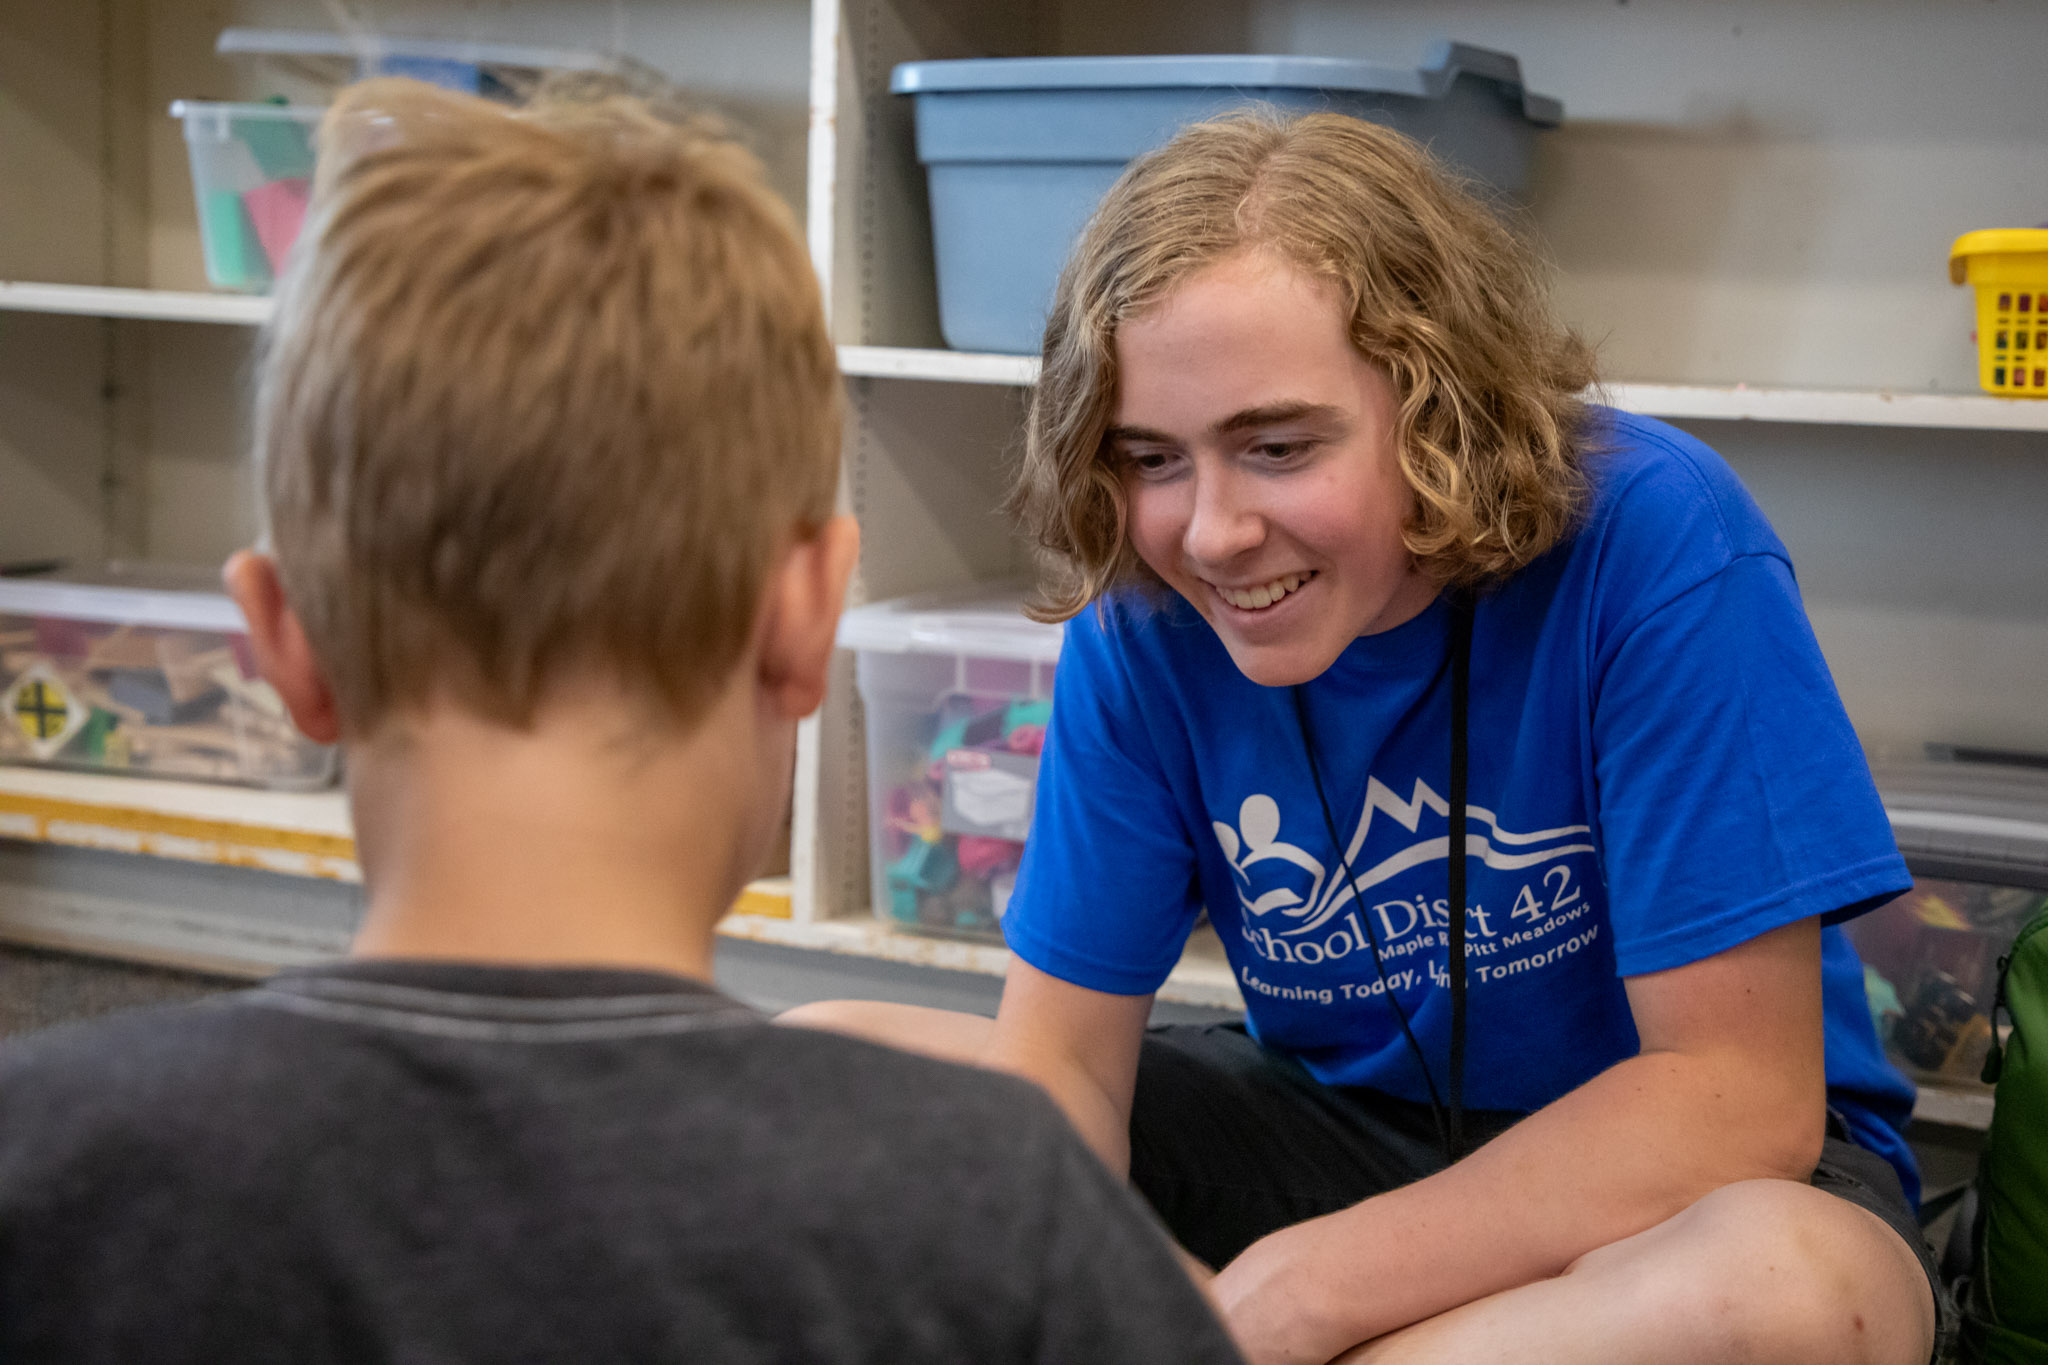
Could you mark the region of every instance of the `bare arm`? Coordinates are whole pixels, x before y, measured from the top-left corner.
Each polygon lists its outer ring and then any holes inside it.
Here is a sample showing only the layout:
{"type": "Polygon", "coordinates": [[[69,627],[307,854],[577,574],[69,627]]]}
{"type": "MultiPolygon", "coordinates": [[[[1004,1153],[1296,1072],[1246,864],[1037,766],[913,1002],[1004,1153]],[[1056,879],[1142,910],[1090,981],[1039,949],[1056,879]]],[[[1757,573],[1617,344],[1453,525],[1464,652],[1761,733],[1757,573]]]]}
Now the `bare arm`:
{"type": "Polygon", "coordinates": [[[1825,1124],[1818,924],[1807,920],[1683,967],[1626,981],[1642,1051],[1540,1111],[1444,1172],[1346,1210],[1283,1230],[1253,1245],[1219,1275],[1213,1289],[1250,1361],[1323,1363],[1353,1345],[1482,1297],[1562,1272],[1579,1256],[1660,1223],[1720,1186],[1755,1177],[1806,1179],[1818,1157],[1825,1124]]]}
{"type": "Polygon", "coordinates": [[[1113,995],[1074,985],[1042,972],[1013,954],[995,1024],[986,1047],[985,1064],[1026,1077],[1046,1089],[1084,1139],[1114,1174],[1126,1176],[1129,1164],[1129,1124],[1139,1050],[1153,997],[1113,995]]]}

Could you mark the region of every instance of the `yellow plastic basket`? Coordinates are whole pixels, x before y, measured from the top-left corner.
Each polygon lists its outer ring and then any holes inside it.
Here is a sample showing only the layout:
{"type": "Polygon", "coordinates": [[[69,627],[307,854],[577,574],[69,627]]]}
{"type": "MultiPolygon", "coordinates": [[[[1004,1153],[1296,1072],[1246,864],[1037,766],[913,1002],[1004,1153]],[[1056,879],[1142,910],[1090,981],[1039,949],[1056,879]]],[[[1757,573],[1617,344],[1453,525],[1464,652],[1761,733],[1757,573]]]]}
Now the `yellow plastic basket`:
{"type": "Polygon", "coordinates": [[[1970,232],[1955,240],[1948,265],[1952,282],[1975,287],[1980,386],[1989,393],[2007,397],[2048,398],[2048,229],[2001,229],[1970,232]]]}

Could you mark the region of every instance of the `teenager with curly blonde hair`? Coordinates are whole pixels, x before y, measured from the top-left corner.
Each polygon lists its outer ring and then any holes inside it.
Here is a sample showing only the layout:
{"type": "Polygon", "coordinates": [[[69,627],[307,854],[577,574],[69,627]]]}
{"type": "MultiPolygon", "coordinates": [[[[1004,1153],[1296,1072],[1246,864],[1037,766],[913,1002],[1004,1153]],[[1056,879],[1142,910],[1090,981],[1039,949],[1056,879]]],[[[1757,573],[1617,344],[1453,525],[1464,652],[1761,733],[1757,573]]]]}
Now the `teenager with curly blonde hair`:
{"type": "Polygon", "coordinates": [[[1053,302],[1014,509],[1051,563],[1039,614],[1069,621],[1030,843],[1004,928],[1015,958],[995,1022],[844,1004],[807,1017],[1022,1072],[1043,1083],[1111,1167],[1127,1171],[1189,1252],[1218,1271],[1212,1289],[1249,1360],[1923,1361],[1950,1328],[1907,1191],[1918,1184],[1903,1132],[1913,1093],[1879,1050],[1853,954],[1836,925],[1910,885],[1859,749],[1806,620],[1784,547],[1724,462],[1682,431],[1590,403],[1591,352],[1551,317],[1533,257],[1489,210],[1400,135],[1344,117],[1246,115],[1195,126],[1127,171],[1082,235],[1053,302]],[[1145,1029],[1150,1005],[1204,908],[1222,937],[1248,1008],[1244,1027],[1145,1029]]]}
{"type": "Polygon", "coordinates": [[[1415,500],[1403,540],[1426,576],[1437,583],[1474,583],[1511,573],[1554,545],[1569,529],[1585,498],[1579,433],[1595,369],[1589,347],[1553,321],[1530,253],[1485,205],[1449,182],[1401,141],[1368,124],[1332,116],[1287,125],[1255,117],[1223,121],[1193,131],[1169,154],[1142,161],[1108,203],[1069,261],[1050,320],[1013,510],[1071,576],[1048,593],[1047,614],[1063,619],[1146,567],[1124,534],[1129,513],[1122,471],[1103,443],[1115,422],[1118,374],[1115,338],[1120,324],[1147,311],[1203,266],[1256,247],[1328,282],[1339,294],[1351,347],[1381,364],[1402,396],[1393,433],[1396,463],[1415,500]]]}

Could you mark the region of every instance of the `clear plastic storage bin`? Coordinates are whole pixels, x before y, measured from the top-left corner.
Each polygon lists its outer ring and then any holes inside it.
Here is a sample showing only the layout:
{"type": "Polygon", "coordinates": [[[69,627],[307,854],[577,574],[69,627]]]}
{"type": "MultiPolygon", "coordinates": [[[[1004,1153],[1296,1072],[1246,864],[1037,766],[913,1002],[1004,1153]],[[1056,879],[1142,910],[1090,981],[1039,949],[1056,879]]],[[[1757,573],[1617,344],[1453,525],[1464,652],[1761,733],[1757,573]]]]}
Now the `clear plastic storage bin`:
{"type": "Polygon", "coordinates": [[[184,123],[206,271],[215,288],[258,294],[269,290],[300,230],[307,206],[314,165],[313,133],[324,112],[321,108],[257,103],[221,103],[183,100],[172,103],[170,112],[184,123]]]}
{"type": "Polygon", "coordinates": [[[1877,776],[1897,841],[1916,880],[1908,894],[1847,924],[1847,931],[1864,963],[1867,998],[1888,1053],[1917,1083],[1988,1093],[1980,1075],[1993,1034],[1992,1007],[2000,959],[2018,932],[2048,901],[2048,771],[1969,762],[1933,762],[1879,770],[1877,776]]]}
{"type": "Polygon", "coordinates": [[[1970,881],[1918,878],[1908,895],[1849,924],[1849,934],[1864,961],[1866,992],[1888,1054],[1919,1082],[1968,1089],[1984,1089],[1980,1077],[1992,1036],[1991,1012],[1999,957],[2009,948],[2016,933],[2048,900],[2043,890],[1970,881]]]}
{"type": "Polygon", "coordinates": [[[866,716],[872,883],[876,914],[885,921],[935,933],[997,940],[1033,811],[1039,752],[1051,711],[1052,683],[1064,630],[1028,621],[1019,610],[1023,592],[1015,588],[915,597],[853,609],[840,622],[838,644],[858,652],[856,677],[866,716]]]}
{"type": "Polygon", "coordinates": [[[0,579],[0,762],[214,781],[287,789],[330,786],[337,770],[336,750],[311,743],[296,731],[275,691],[257,676],[241,615],[210,570],[117,566],[54,577],[0,579]]]}

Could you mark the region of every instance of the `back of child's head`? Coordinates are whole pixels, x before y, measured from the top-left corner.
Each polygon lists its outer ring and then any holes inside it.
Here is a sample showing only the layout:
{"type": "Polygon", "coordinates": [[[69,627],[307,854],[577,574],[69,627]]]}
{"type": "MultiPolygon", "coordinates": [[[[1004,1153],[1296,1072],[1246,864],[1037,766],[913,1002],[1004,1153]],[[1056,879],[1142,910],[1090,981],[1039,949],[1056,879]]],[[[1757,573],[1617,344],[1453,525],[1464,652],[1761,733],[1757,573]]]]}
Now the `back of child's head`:
{"type": "Polygon", "coordinates": [[[1120,580],[1148,577],[1125,536],[1121,483],[1102,446],[1117,404],[1116,331],[1197,271],[1241,250],[1263,250],[1336,288],[1355,349],[1386,371],[1400,400],[1395,448],[1416,504],[1404,532],[1420,571],[1441,582],[1476,583],[1518,570],[1568,532],[1585,496],[1578,445],[1584,390],[1595,378],[1590,350],[1551,316],[1539,261],[1482,195],[1461,184],[1413,141],[1383,126],[1329,113],[1284,118],[1255,110],[1188,127],[1164,147],[1134,162],[1097,210],[1069,259],[1052,304],[1013,509],[1066,573],[1048,592],[1043,615],[1069,616],[1120,580]]]}
{"type": "Polygon", "coordinates": [[[747,151],[707,130],[665,121],[627,100],[510,108],[406,81],[381,80],[345,89],[323,123],[312,209],[283,281],[262,357],[255,426],[270,531],[286,594],[329,678],[346,730],[361,735],[394,716],[445,700],[501,723],[523,726],[555,688],[597,681],[686,724],[702,713],[746,648],[766,573],[780,549],[831,514],[839,443],[838,377],[814,276],[791,216],[747,151]]]}

